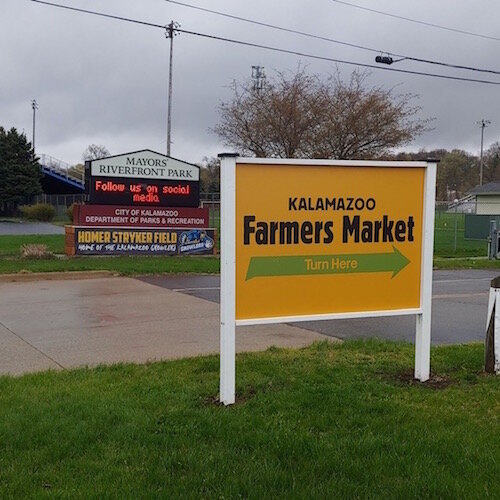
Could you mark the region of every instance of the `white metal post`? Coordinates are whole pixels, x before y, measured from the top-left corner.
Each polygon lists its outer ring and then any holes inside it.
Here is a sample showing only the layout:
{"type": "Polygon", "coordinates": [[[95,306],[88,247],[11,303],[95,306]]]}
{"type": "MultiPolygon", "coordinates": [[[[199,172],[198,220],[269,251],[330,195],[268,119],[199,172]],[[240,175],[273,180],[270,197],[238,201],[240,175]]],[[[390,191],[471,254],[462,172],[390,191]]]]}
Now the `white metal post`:
{"type": "Polygon", "coordinates": [[[488,329],[490,321],[491,321],[493,309],[495,305],[496,299],[496,290],[494,287],[490,287],[489,295],[488,308],[486,326],[486,330],[488,329]]]}
{"type": "Polygon", "coordinates": [[[220,401],[225,405],[234,404],[235,400],[235,283],[235,266],[236,262],[235,247],[236,169],[236,154],[221,154],[220,174],[221,178],[221,213],[220,240],[221,244],[220,253],[221,282],[220,295],[220,401]]]}
{"type": "Polygon", "coordinates": [[[500,374],[500,278],[492,279],[490,290],[486,328],[485,353],[485,371],[488,373],[493,373],[500,374]]]}
{"type": "Polygon", "coordinates": [[[495,289],[495,307],[494,330],[494,370],[496,374],[500,374],[500,289],[495,289]]]}
{"type": "Polygon", "coordinates": [[[429,380],[430,372],[431,321],[432,299],[432,281],[433,259],[434,227],[435,205],[435,187],[437,166],[435,162],[428,162],[425,175],[423,218],[423,233],[422,237],[423,243],[422,253],[421,290],[421,300],[422,314],[417,314],[416,323],[415,360],[415,378],[421,381],[429,380]]]}

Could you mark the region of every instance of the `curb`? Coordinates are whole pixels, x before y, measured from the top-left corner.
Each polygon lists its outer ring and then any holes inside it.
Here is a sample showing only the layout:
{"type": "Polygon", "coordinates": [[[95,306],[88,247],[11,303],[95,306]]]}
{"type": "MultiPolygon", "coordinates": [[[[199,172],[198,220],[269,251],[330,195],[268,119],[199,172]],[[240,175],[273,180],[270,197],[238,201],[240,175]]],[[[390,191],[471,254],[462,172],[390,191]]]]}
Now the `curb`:
{"type": "Polygon", "coordinates": [[[26,282],[48,280],[75,280],[84,279],[107,278],[118,276],[117,272],[107,271],[77,271],[55,272],[22,272],[10,274],[0,274],[0,283],[13,282],[26,282]]]}

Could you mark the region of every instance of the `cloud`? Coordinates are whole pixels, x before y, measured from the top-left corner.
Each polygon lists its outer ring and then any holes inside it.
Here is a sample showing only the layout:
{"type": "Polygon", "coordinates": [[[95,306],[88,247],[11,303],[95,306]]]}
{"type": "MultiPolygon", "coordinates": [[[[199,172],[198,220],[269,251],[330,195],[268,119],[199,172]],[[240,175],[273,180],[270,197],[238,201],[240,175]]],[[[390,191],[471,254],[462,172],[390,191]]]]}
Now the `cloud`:
{"type": "MultiPolygon", "coordinates": [[[[27,1],[3,0],[0,22],[0,53],[0,92],[1,126],[15,126],[31,138],[31,99],[36,98],[40,106],[37,116],[37,150],[73,163],[79,162],[83,151],[89,143],[105,144],[114,154],[144,148],[165,151],[168,62],[168,43],[162,30],[57,9],[27,1]]],[[[485,40],[387,18],[324,0],[228,1],[210,2],[210,8],[380,49],[424,58],[496,69],[499,42],[485,40]]],[[[217,105],[229,96],[229,82],[251,76],[251,65],[263,65],[270,76],[274,70],[294,70],[299,62],[307,64],[310,71],[324,75],[336,69],[333,64],[180,34],[174,40],[174,63],[172,155],[193,162],[226,149],[208,129],[217,123],[217,105]]],[[[464,148],[476,153],[479,148],[480,130],[476,122],[484,117],[493,121],[485,134],[485,145],[498,140],[500,129],[498,87],[470,83],[449,81],[373,70],[369,83],[420,95],[421,117],[435,117],[434,129],[418,139],[409,148],[464,148]]],[[[132,0],[81,1],[59,0],[68,5],[166,24],[172,19],[180,22],[182,28],[333,57],[373,64],[375,54],[242,23],[155,0],[136,2],[132,0]]],[[[389,0],[377,2],[378,9],[468,30],[494,34],[500,9],[496,2],[488,2],[484,8],[443,0],[438,3],[428,0],[409,5],[389,0]]],[[[500,80],[497,76],[453,70],[403,60],[392,67],[500,80]]],[[[340,66],[346,77],[353,68],[340,66]]],[[[198,5],[206,5],[198,0],[185,0],[198,5]]]]}

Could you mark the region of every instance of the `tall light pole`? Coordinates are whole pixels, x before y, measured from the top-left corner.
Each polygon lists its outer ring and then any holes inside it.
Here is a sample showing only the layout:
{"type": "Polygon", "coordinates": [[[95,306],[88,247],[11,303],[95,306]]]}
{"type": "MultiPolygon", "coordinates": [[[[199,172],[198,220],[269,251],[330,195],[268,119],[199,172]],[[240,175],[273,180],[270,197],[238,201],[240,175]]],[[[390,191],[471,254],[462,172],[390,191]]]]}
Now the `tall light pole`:
{"type": "Polygon", "coordinates": [[[35,99],[33,99],[31,104],[32,104],[33,113],[32,138],[32,142],[33,152],[35,152],[35,127],[36,111],[38,108],[38,104],[35,99]]]}
{"type": "Polygon", "coordinates": [[[170,39],[169,69],[168,95],[167,122],[167,156],[170,156],[171,150],[171,123],[172,101],[172,81],[173,59],[173,39],[175,35],[175,29],[180,26],[172,20],[167,27],[166,25],[166,31],[165,36],[170,39]]]}
{"type": "Polygon", "coordinates": [[[482,187],[483,183],[483,147],[484,129],[492,122],[489,120],[482,119],[480,122],[476,122],[481,126],[481,140],[480,161],[480,184],[482,187]]]}

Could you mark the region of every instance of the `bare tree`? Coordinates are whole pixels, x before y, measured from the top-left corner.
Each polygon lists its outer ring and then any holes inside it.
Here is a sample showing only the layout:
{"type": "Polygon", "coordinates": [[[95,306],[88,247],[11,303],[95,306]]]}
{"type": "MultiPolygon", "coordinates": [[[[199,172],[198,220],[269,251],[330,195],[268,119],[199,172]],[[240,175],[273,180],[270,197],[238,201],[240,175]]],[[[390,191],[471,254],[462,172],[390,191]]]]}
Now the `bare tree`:
{"type": "Polygon", "coordinates": [[[221,122],[213,129],[226,144],[241,153],[264,157],[340,158],[345,159],[379,157],[386,154],[393,148],[407,144],[427,129],[428,121],[415,118],[420,108],[411,104],[415,96],[408,94],[394,95],[393,91],[375,87],[368,87],[366,83],[367,73],[353,72],[349,81],[345,82],[338,73],[330,76],[325,82],[316,75],[309,75],[301,68],[290,77],[278,72],[274,79],[258,92],[254,90],[250,82],[234,83],[232,100],[219,106],[221,122]]]}
{"type": "Polygon", "coordinates": [[[82,155],[82,159],[85,161],[90,161],[110,156],[110,152],[105,146],[101,145],[91,144],[85,150],[82,155]]]}
{"type": "Polygon", "coordinates": [[[212,157],[211,158],[205,157],[200,165],[200,189],[202,193],[220,193],[220,159],[212,157]]]}
{"type": "Polygon", "coordinates": [[[233,83],[234,96],[231,102],[220,104],[221,121],[213,130],[230,146],[245,154],[253,154],[259,157],[294,157],[304,155],[303,147],[308,141],[307,137],[315,127],[316,119],[313,111],[318,107],[319,91],[319,82],[316,76],[310,76],[301,69],[289,79],[284,74],[278,73],[277,79],[256,92],[251,82],[233,83]]]}
{"type": "Polygon", "coordinates": [[[84,180],[84,172],[85,168],[83,164],[75,164],[68,168],[68,175],[69,175],[78,179],[83,180],[84,180]]]}
{"type": "Polygon", "coordinates": [[[466,194],[471,189],[479,183],[479,158],[465,151],[456,149],[443,154],[437,170],[437,185],[436,198],[440,200],[452,201],[455,198],[460,198],[466,194]]]}
{"type": "Polygon", "coordinates": [[[486,150],[485,155],[484,182],[500,181],[500,142],[495,142],[486,150]]]}

